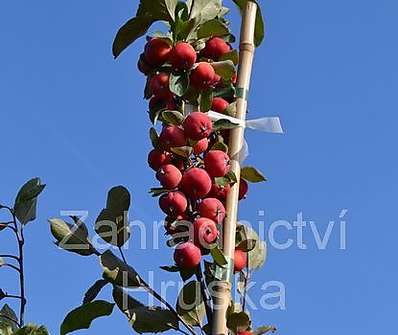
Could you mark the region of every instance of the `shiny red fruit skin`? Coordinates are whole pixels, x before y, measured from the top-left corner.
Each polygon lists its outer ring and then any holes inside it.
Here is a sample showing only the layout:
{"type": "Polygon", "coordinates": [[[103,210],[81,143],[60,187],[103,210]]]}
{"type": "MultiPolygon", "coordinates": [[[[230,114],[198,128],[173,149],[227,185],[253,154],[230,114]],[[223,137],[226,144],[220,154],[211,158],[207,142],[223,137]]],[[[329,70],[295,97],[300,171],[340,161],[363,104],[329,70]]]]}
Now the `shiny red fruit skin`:
{"type": "Polygon", "coordinates": [[[199,168],[191,168],[186,171],[183,175],[180,185],[181,190],[190,198],[195,200],[196,199],[204,198],[210,191],[212,184],[211,179],[207,172],[203,169],[199,168]]]}
{"type": "Polygon", "coordinates": [[[253,333],[249,331],[240,331],[242,332],[238,332],[237,335],[253,335],[253,333]]]}
{"type": "Polygon", "coordinates": [[[158,171],[156,175],[156,177],[164,188],[168,189],[172,189],[176,188],[179,184],[182,178],[182,174],[178,168],[171,164],[166,164],[168,165],[163,165],[158,171]]]}
{"type": "Polygon", "coordinates": [[[204,159],[205,168],[206,170],[212,178],[217,177],[223,177],[229,172],[230,168],[230,160],[228,155],[224,152],[220,150],[210,150],[206,155],[204,159]]]}
{"type": "Polygon", "coordinates": [[[191,73],[190,79],[191,81],[192,86],[200,90],[205,90],[211,87],[214,83],[216,76],[214,69],[209,63],[202,62],[198,64],[198,65],[191,73]]]}
{"type": "Polygon", "coordinates": [[[203,57],[209,58],[216,61],[220,58],[225,54],[231,51],[231,48],[222,38],[218,37],[213,37],[206,43],[206,47],[203,49],[201,53],[203,57]]]}
{"type": "Polygon", "coordinates": [[[158,38],[153,38],[146,44],[144,53],[146,62],[151,65],[157,67],[163,65],[168,59],[170,53],[172,49],[170,45],[165,40],[158,38]]]}
{"type": "Polygon", "coordinates": [[[162,147],[163,147],[167,150],[171,150],[169,149],[173,147],[178,147],[185,146],[187,142],[184,132],[180,127],[173,125],[171,126],[164,127],[159,137],[159,141],[162,147]]]}
{"type": "Polygon", "coordinates": [[[185,270],[196,268],[199,264],[201,260],[201,250],[191,242],[181,243],[175,250],[174,255],[174,260],[178,267],[185,270]]]}
{"type": "Polygon", "coordinates": [[[195,141],[198,141],[208,137],[211,133],[213,129],[212,121],[210,119],[207,115],[201,112],[194,112],[190,114],[186,118],[183,123],[184,132],[187,138],[189,138],[195,141]]]}
{"type": "Polygon", "coordinates": [[[164,165],[170,163],[171,159],[171,158],[170,154],[164,152],[156,149],[154,149],[149,153],[148,158],[148,163],[151,168],[156,171],[158,171],[162,165],[164,165]]]}
{"type": "Polygon", "coordinates": [[[201,217],[205,217],[210,219],[217,223],[222,223],[225,217],[226,213],[225,208],[221,201],[219,199],[215,198],[206,198],[200,203],[198,207],[198,211],[201,217]]]}
{"type": "Polygon", "coordinates": [[[208,195],[209,197],[213,197],[218,199],[223,202],[225,201],[231,189],[231,186],[228,184],[224,186],[219,185],[217,184],[213,184],[210,192],[208,195]]]}
{"type": "Polygon", "coordinates": [[[171,216],[176,216],[184,214],[187,208],[187,200],[185,196],[182,192],[170,192],[166,194],[163,194],[159,199],[159,205],[163,212],[168,215],[171,216]]]}
{"type": "Polygon", "coordinates": [[[246,198],[247,196],[249,186],[248,185],[247,181],[243,179],[240,179],[239,192],[239,200],[242,200],[246,198]]]}
{"type": "Polygon", "coordinates": [[[212,105],[211,110],[218,113],[224,114],[229,105],[229,103],[224,99],[220,97],[215,97],[212,102],[212,105]]]}
{"type": "Polygon", "coordinates": [[[193,152],[195,155],[199,155],[207,150],[209,146],[209,141],[207,138],[203,138],[205,139],[200,140],[195,144],[193,148],[193,152]]]}
{"type": "Polygon", "coordinates": [[[154,96],[160,99],[170,100],[172,98],[172,94],[169,88],[169,74],[165,73],[159,73],[151,78],[150,83],[150,88],[154,96]]]}
{"type": "Polygon", "coordinates": [[[197,246],[207,248],[209,247],[209,245],[216,241],[219,233],[215,222],[208,218],[202,217],[194,220],[194,242],[197,246]]]}
{"type": "Polygon", "coordinates": [[[239,272],[243,270],[247,265],[247,253],[241,250],[237,249],[235,249],[234,256],[234,272],[239,272]]]}
{"type": "Polygon", "coordinates": [[[195,50],[189,43],[183,42],[178,42],[172,50],[170,54],[169,61],[174,69],[181,70],[188,70],[192,68],[196,61],[197,55],[195,50]]]}

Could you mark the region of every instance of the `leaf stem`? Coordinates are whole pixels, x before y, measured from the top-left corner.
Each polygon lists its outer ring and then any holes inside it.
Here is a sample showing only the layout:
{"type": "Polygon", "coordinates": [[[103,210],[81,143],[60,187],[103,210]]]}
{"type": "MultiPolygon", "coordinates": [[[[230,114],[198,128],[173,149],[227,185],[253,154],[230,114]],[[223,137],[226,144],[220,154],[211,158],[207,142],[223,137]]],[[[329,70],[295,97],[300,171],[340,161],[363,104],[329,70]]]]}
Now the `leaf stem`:
{"type": "Polygon", "coordinates": [[[20,273],[21,271],[19,267],[18,269],[18,267],[11,264],[6,263],[1,266],[6,267],[7,267],[11,268],[16,271],[20,273]]]}
{"type": "Polygon", "coordinates": [[[21,299],[22,301],[22,297],[17,295],[13,295],[7,294],[3,297],[6,298],[17,299],[21,299]]]}
{"type": "Polygon", "coordinates": [[[19,258],[17,256],[11,255],[0,255],[0,258],[11,258],[16,260],[19,261],[19,258]]]}

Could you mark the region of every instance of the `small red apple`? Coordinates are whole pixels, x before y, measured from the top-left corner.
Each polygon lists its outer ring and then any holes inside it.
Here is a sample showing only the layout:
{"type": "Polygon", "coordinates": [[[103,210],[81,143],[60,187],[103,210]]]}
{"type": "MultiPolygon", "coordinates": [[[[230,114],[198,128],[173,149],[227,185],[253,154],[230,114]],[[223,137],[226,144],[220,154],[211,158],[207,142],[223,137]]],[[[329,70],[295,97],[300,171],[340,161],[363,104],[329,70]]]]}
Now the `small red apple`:
{"type": "Polygon", "coordinates": [[[176,188],[179,184],[182,178],[182,174],[178,168],[171,164],[166,164],[168,165],[163,165],[158,171],[156,175],[156,177],[164,188],[168,189],[172,189],[176,188]]]}
{"type": "Polygon", "coordinates": [[[184,173],[180,185],[180,187],[185,194],[192,199],[197,199],[204,198],[210,191],[212,183],[210,177],[207,172],[203,169],[193,167],[195,168],[191,168],[184,173]]]}
{"type": "Polygon", "coordinates": [[[216,198],[223,202],[225,201],[231,189],[231,187],[228,183],[224,186],[217,184],[213,184],[211,188],[211,190],[208,196],[216,198]]]}
{"type": "Polygon", "coordinates": [[[223,177],[229,172],[230,168],[230,161],[229,157],[224,151],[218,150],[210,150],[206,155],[204,159],[205,168],[211,177],[223,177]]]}
{"type": "Polygon", "coordinates": [[[241,331],[236,334],[238,335],[252,335],[254,334],[250,331],[241,331]]]}
{"type": "Polygon", "coordinates": [[[171,158],[170,154],[164,152],[156,149],[154,149],[149,153],[148,158],[148,163],[151,168],[156,171],[158,171],[162,165],[168,164],[171,160],[171,158]]]}
{"type": "Polygon", "coordinates": [[[145,75],[149,75],[152,71],[152,67],[146,62],[144,54],[141,54],[139,59],[137,65],[138,70],[145,75]]]}
{"type": "Polygon", "coordinates": [[[167,60],[172,49],[168,42],[163,39],[159,38],[153,38],[146,44],[144,53],[146,62],[151,65],[157,67],[163,65],[167,60]]]}
{"type": "Polygon", "coordinates": [[[173,216],[183,215],[187,208],[187,200],[185,196],[182,192],[170,192],[162,195],[159,199],[159,204],[162,211],[168,215],[173,216]]]}
{"type": "Polygon", "coordinates": [[[185,270],[192,269],[198,266],[201,260],[201,250],[191,242],[186,242],[177,246],[174,253],[174,260],[179,268],[185,270]]]}
{"type": "Polygon", "coordinates": [[[187,138],[189,138],[195,141],[198,141],[208,137],[211,133],[213,128],[212,122],[209,117],[205,114],[201,112],[193,112],[187,116],[183,123],[184,132],[187,138]]]}
{"type": "Polygon", "coordinates": [[[195,64],[197,57],[195,49],[188,43],[184,42],[178,42],[172,50],[170,54],[169,61],[174,69],[179,70],[189,70],[195,64]]]}
{"type": "Polygon", "coordinates": [[[216,74],[214,69],[210,64],[205,62],[200,62],[194,69],[191,73],[190,79],[191,81],[192,86],[200,90],[205,90],[209,88],[214,84],[215,76],[216,74]]]}
{"type": "Polygon", "coordinates": [[[187,142],[184,132],[181,128],[175,125],[171,125],[173,126],[168,126],[164,127],[159,137],[159,141],[161,146],[168,150],[173,147],[178,147],[185,146],[187,142]]]}
{"type": "Polygon", "coordinates": [[[204,57],[209,58],[216,61],[220,59],[223,55],[231,51],[231,48],[222,38],[218,37],[214,37],[207,41],[206,46],[202,51],[201,53],[204,57]]]}
{"type": "Polygon", "coordinates": [[[239,200],[242,200],[246,198],[247,196],[248,190],[248,186],[249,188],[247,181],[241,178],[240,180],[239,191],[239,200]]]}
{"type": "Polygon", "coordinates": [[[162,72],[152,77],[150,81],[150,88],[154,96],[160,99],[170,100],[172,98],[172,94],[169,88],[169,74],[162,72]]]}
{"type": "Polygon", "coordinates": [[[208,218],[202,217],[194,220],[194,237],[195,245],[201,247],[208,248],[210,244],[212,244],[217,238],[219,233],[215,222],[208,218]]]}
{"type": "Polygon", "coordinates": [[[234,272],[239,272],[243,270],[247,265],[247,256],[248,258],[247,252],[245,252],[239,249],[235,249],[234,256],[234,272]]]}
{"type": "Polygon", "coordinates": [[[218,113],[224,114],[229,105],[229,103],[224,99],[220,97],[216,97],[214,98],[213,98],[211,110],[218,113]]]}
{"type": "Polygon", "coordinates": [[[206,138],[203,139],[198,141],[193,147],[193,152],[195,155],[199,155],[207,150],[209,146],[209,140],[206,138]]]}
{"type": "Polygon", "coordinates": [[[199,204],[198,209],[200,216],[208,218],[212,220],[217,223],[222,223],[225,217],[226,211],[225,213],[225,208],[221,201],[215,198],[206,198],[199,204]]]}

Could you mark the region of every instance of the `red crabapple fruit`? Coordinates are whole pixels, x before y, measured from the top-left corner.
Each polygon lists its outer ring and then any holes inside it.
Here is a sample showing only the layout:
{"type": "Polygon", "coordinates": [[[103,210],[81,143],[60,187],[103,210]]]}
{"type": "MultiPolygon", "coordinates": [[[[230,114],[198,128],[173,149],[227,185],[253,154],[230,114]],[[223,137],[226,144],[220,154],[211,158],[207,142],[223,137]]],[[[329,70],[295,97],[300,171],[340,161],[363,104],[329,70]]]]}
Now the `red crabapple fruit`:
{"type": "Polygon", "coordinates": [[[164,188],[168,189],[172,189],[176,188],[179,184],[182,178],[182,174],[178,168],[171,164],[166,164],[168,165],[163,165],[158,171],[156,175],[156,177],[164,188]]]}
{"type": "Polygon", "coordinates": [[[201,250],[191,242],[186,242],[177,246],[174,253],[174,260],[179,268],[185,270],[192,269],[198,266],[201,260],[201,250]]]}

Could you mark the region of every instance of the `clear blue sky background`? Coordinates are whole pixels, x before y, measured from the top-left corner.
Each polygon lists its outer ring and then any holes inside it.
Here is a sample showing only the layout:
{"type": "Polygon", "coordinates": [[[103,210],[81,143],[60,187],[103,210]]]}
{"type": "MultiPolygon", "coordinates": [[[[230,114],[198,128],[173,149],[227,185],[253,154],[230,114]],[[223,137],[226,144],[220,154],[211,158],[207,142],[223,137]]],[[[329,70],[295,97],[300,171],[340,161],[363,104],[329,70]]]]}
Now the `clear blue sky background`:
{"type": "MultiPolygon", "coordinates": [[[[253,311],[256,324],[276,324],[283,335],[353,333],[370,334],[394,331],[397,307],[396,226],[397,173],[396,142],[398,74],[397,18],[398,4],[393,0],[365,1],[278,0],[263,2],[262,6],[267,25],[267,40],[257,52],[250,101],[250,114],[254,117],[280,115],[287,133],[283,136],[250,132],[247,136],[252,152],[248,162],[261,168],[270,180],[266,185],[252,187],[249,199],[241,205],[241,217],[256,223],[258,209],[265,209],[267,224],[279,218],[293,222],[298,212],[303,212],[306,220],[314,220],[323,235],[329,220],[337,220],[341,209],[347,208],[347,251],[339,250],[338,230],[333,230],[327,250],[319,251],[309,228],[304,233],[307,251],[293,247],[285,251],[270,249],[267,265],[254,276],[258,284],[251,294],[261,297],[261,283],[272,280],[282,281],[286,287],[286,311],[253,311]]],[[[55,335],[66,312],[79,305],[85,289],[101,275],[95,257],[84,258],[55,249],[46,219],[58,215],[61,209],[89,210],[91,224],[104,203],[107,189],[116,184],[125,184],[133,193],[132,218],[145,220],[149,223],[161,216],[156,203],[146,192],[155,184],[153,174],[145,163],[150,144],[147,138],[148,122],[142,92],[144,80],[136,70],[136,60],[143,46],[142,39],[116,62],[111,56],[111,44],[118,27],[136,11],[135,1],[98,1],[2,0],[0,4],[0,141],[1,145],[0,184],[0,201],[11,203],[17,188],[30,177],[40,176],[48,186],[40,200],[38,221],[27,227],[27,287],[29,299],[27,320],[46,324],[55,335]]],[[[133,247],[139,240],[134,236],[127,257],[144,276],[158,266],[171,263],[171,250],[144,251],[133,247]]],[[[96,320],[92,329],[81,334],[130,333],[130,327],[116,310],[110,319],[96,320]]],[[[11,292],[16,286],[14,276],[1,269],[0,284],[11,292]]],[[[11,237],[2,232],[0,238],[0,251],[12,250],[11,237]]],[[[295,234],[281,229],[276,236],[281,241],[295,234]]],[[[237,30],[239,22],[237,12],[233,11],[232,19],[237,30]]],[[[174,279],[174,274],[162,274],[159,279],[174,279]]],[[[108,298],[109,290],[100,297],[108,298]]]]}

